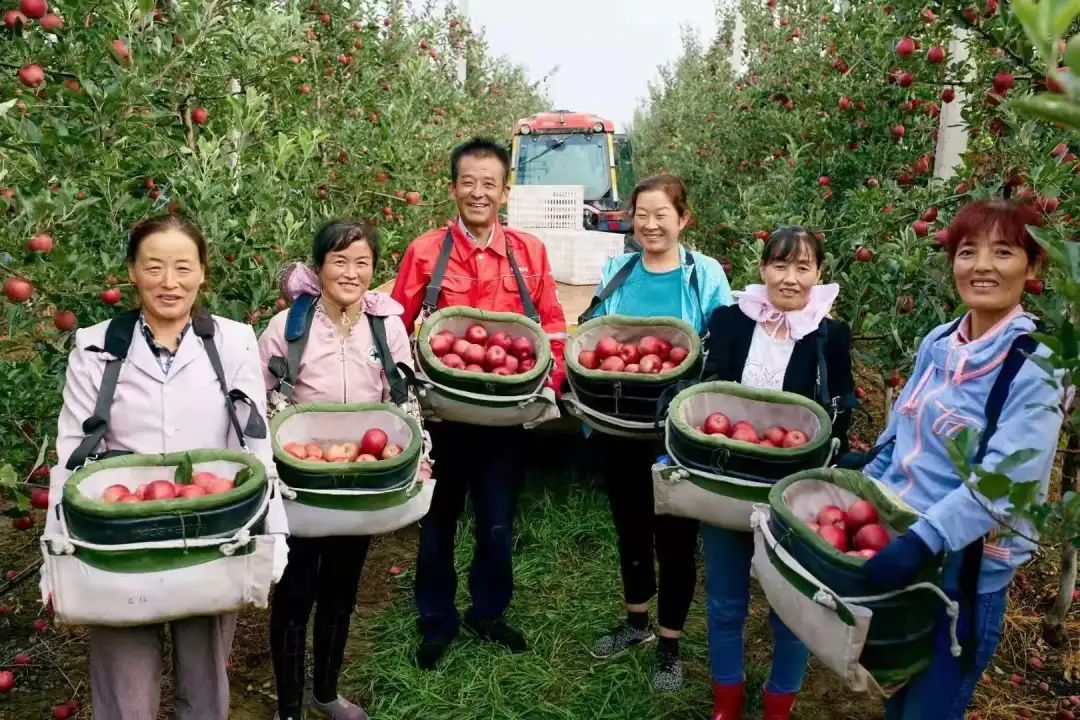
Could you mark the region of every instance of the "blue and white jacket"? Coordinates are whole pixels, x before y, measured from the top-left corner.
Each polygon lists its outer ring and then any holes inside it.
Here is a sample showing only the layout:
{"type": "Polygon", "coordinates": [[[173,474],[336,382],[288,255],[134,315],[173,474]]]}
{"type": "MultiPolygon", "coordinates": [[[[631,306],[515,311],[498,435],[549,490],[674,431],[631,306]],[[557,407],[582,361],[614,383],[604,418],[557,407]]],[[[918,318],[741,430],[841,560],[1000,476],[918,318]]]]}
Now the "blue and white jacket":
{"type": "MultiPolygon", "coordinates": [[[[941,336],[948,326],[937,327],[920,344],[913,373],[897,399],[887,427],[878,442],[895,436],[895,443],[883,450],[864,470],[865,474],[883,482],[922,515],[911,529],[933,550],[953,553],[946,570],[947,585],[959,566],[960,550],[986,535],[978,593],[996,592],[1009,584],[1017,568],[1031,557],[1035,543],[1008,532],[1002,523],[1031,538],[1035,531],[1027,522],[1011,518],[1008,498],[992,502],[963,483],[948,455],[945,440],[968,427],[981,432],[986,424],[985,409],[988,395],[1016,336],[1035,332],[1034,320],[1019,307],[977,340],[968,342],[969,315],[953,333],[941,336]]],[[[990,471],[1012,452],[1031,447],[1039,454],[1008,472],[1014,482],[1038,481],[1045,497],[1062,423],[1063,387],[1034,362],[1025,362],[1011,383],[996,430],[989,440],[982,466],[990,471]]],[[[1048,355],[1047,347],[1039,345],[1035,354],[1048,355]]]]}
{"type": "MultiPolygon", "coordinates": [[[[716,259],[700,253],[687,250],[680,244],[680,258],[683,280],[682,288],[681,319],[696,329],[698,333],[705,333],[711,313],[718,307],[732,304],[733,296],[723,267],[716,259]],[[691,284],[691,268],[696,268],[697,279],[700,290],[700,301],[691,284]],[[693,254],[694,266],[686,265],[687,253],[693,254]]],[[[601,281],[595,293],[600,292],[636,253],[628,253],[608,259],[602,271],[601,281]]],[[[621,300],[626,289],[624,285],[616,289],[595,311],[594,317],[618,313],[621,300]]]]}

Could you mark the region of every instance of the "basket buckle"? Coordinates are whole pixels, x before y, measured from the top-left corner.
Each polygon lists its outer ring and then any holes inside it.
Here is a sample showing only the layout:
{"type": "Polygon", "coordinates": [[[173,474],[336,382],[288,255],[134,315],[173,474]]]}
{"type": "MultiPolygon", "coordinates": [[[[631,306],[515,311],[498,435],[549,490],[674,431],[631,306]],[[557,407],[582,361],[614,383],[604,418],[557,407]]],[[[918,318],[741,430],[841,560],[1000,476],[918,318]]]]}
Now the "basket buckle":
{"type": "Polygon", "coordinates": [[[722,447],[714,451],[710,461],[711,467],[720,473],[723,473],[726,465],[730,459],[730,449],[722,447]]]}

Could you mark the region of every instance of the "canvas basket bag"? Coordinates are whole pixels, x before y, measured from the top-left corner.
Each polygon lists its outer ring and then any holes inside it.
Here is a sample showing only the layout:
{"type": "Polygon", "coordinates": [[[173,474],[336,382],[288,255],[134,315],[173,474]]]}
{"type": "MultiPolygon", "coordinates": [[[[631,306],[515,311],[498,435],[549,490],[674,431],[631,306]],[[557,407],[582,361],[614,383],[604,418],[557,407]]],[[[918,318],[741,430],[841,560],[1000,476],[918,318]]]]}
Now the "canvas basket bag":
{"type": "Polygon", "coordinates": [[[718,381],[698,384],[680,392],[669,405],[664,429],[666,450],[671,464],[659,463],[653,466],[654,504],[656,513],[693,518],[726,529],[750,532],[750,518],[755,504],[766,503],[773,484],[782,477],[802,469],[827,466],[839,443],[831,438],[832,424],[827,412],[817,403],[795,393],[753,388],[736,383],[718,381]],[[695,431],[712,412],[722,412],[733,421],[744,420],[751,422],[759,431],[774,425],[803,431],[811,439],[806,445],[790,449],[765,447],[737,441],[721,435],[705,435],[695,431]]]}
{"type": "Polygon", "coordinates": [[[288,406],[272,418],[271,429],[273,454],[283,488],[282,492],[291,534],[301,537],[318,537],[340,535],[375,535],[393,531],[419,520],[429,509],[435,481],[422,482],[419,466],[430,450],[429,441],[413,417],[395,405],[382,403],[308,403],[288,406]],[[283,450],[283,445],[292,442],[358,442],[366,430],[378,427],[387,433],[389,444],[397,444],[404,450],[396,457],[375,462],[321,463],[298,459],[283,450]]]}
{"type": "Polygon", "coordinates": [[[283,573],[287,551],[284,537],[260,534],[274,488],[259,461],[246,452],[226,450],[199,450],[162,455],[124,455],[95,461],[74,472],[65,483],[62,502],[58,505],[59,533],[41,536],[40,543],[44,559],[41,584],[43,600],[52,602],[57,623],[132,626],[235,611],[251,606],[266,608],[270,587],[283,573]],[[182,466],[196,473],[206,471],[237,479],[237,485],[227,492],[200,497],[126,504],[109,504],[98,499],[105,488],[118,482],[131,487],[172,476],[182,466]]]}
{"type": "Polygon", "coordinates": [[[772,609],[821,662],[840,677],[850,689],[889,697],[930,664],[933,651],[933,634],[943,602],[951,622],[952,654],[961,655],[956,626],[960,606],[940,589],[940,564],[927,569],[908,587],[881,593],[867,581],[860,569],[865,560],[837,552],[803,522],[818,515],[819,510],[830,503],[845,508],[860,497],[873,503],[891,538],[917,520],[917,513],[881,484],[855,471],[829,468],[803,471],[781,481],[771,489],[768,505],[757,505],[751,517],[755,546],[752,567],[772,609]]]}
{"type": "Polygon", "coordinates": [[[415,351],[417,395],[425,417],[480,426],[523,426],[527,429],[560,417],[553,390],[544,386],[553,366],[549,340],[539,323],[525,316],[514,313],[488,311],[464,306],[450,306],[434,312],[424,321],[418,334],[415,351]],[[447,330],[460,337],[473,324],[481,324],[491,333],[505,331],[513,337],[523,336],[529,338],[535,350],[536,364],[530,371],[516,375],[503,376],[492,373],[467,372],[445,366],[435,355],[430,346],[430,336],[447,330]]]}
{"type": "Polygon", "coordinates": [[[662,417],[665,402],[672,396],[679,384],[699,380],[704,363],[703,344],[697,333],[688,323],[674,317],[636,317],[617,315],[605,315],[587,321],[579,326],[566,346],[565,360],[570,389],[561,399],[569,412],[595,431],[611,435],[635,438],[655,437],[659,432],[658,417],[662,417]],[[649,335],[688,349],[688,357],[676,368],[654,374],[621,373],[586,368],[577,361],[581,351],[594,348],[601,338],[611,336],[621,343],[635,341],[649,335]]]}

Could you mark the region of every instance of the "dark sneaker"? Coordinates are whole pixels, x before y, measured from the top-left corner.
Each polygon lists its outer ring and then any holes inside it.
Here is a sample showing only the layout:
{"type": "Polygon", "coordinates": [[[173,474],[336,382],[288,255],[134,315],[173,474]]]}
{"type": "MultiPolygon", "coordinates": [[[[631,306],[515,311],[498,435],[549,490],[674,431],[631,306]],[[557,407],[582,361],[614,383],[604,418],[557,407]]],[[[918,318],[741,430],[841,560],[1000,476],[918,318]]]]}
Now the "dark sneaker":
{"type": "Polygon", "coordinates": [[[491,621],[479,621],[466,619],[463,623],[464,627],[480,639],[489,642],[504,646],[513,653],[524,653],[528,648],[527,642],[521,632],[511,626],[501,618],[491,621]]]}
{"type": "Polygon", "coordinates": [[[661,692],[670,693],[682,690],[684,682],[684,669],[680,656],[661,650],[657,654],[656,661],[651,674],[651,686],[654,692],[661,692]]]}
{"type": "Polygon", "coordinates": [[[434,670],[456,636],[456,632],[452,634],[422,638],[416,653],[416,666],[423,670],[434,670]]]}
{"type": "Polygon", "coordinates": [[[591,656],[598,659],[608,659],[616,656],[632,648],[655,640],[655,636],[650,628],[638,629],[624,621],[617,626],[607,634],[598,639],[590,651],[591,656]]]}

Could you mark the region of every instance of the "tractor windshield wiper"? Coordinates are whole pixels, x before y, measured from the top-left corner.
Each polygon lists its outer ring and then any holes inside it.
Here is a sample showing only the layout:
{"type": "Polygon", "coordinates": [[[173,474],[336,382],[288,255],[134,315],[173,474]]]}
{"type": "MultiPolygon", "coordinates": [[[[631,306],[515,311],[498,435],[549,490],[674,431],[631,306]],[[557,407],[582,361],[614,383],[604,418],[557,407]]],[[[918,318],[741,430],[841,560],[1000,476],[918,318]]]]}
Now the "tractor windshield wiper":
{"type": "Polygon", "coordinates": [[[552,151],[564,146],[568,140],[568,138],[563,138],[553,142],[551,145],[535,156],[527,158],[520,163],[518,167],[524,167],[532,162],[541,158],[552,151]]]}

